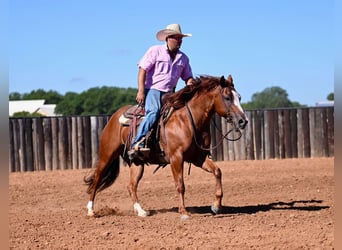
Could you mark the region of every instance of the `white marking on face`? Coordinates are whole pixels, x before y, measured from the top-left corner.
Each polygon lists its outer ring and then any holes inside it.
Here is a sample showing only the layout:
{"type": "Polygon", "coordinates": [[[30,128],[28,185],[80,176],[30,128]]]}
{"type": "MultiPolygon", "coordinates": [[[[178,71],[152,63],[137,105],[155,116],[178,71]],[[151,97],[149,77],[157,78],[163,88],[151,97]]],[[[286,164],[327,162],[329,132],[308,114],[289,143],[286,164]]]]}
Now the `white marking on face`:
{"type": "Polygon", "coordinates": [[[240,111],[240,112],[244,113],[243,109],[240,103],[240,97],[238,93],[234,90],[233,89],[232,93],[234,97],[234,105],[238,107],[240,111]]]}

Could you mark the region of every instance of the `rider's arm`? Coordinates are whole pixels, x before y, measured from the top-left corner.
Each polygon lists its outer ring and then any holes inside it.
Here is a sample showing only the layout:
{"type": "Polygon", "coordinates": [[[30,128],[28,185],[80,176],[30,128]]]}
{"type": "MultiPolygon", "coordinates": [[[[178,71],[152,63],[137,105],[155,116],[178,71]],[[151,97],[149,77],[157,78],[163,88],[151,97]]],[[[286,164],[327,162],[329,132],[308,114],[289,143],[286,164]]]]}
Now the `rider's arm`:
{"type": "Polygon", "coordinates": [[[137,100],[138,104],[143,105],[144,103],[145,98],[145,94],[144,90],[145,88],[146,72],[143,68],[139,67],[138,78],[138,92],[136,98],[136,102],[137,100]]]}

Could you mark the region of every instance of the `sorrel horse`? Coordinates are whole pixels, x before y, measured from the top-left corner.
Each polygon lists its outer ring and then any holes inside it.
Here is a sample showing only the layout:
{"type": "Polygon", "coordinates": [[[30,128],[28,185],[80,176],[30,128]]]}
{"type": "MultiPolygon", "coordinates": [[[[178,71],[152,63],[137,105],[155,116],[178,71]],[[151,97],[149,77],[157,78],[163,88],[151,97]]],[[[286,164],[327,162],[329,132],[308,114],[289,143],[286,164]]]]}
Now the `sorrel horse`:
{"type": "Polygon", "coordinates": [[[124,126],[119,121],[120,116],[131,106],[124,106],[114,113],[103,130],[99,147],[99,159],[96,167],[90,175],[84,178],[90,197],[87,207],[89,216],[94,216],[94,200],[97,193],[113,184],[119,173],[119,159],[120,155],[130,166],[130,180],[128,189],[133,202],[133,208],[137,215],[143,217],[149,215],[140,205],[137,195],[137,189],[144,172],[144,165],[148,163],[166,165],[170,165],[179,199],[179,211],[182,219],[187,219],[189,215],[186,210],[184,200],[185,187],[183,176],[183,168],[184,162],[190,163],[214,175],[216,182],[216,198],[211,208],[216,215],[220,210],[223,196],[221,178],[221,170],[213,161],[210,156],[210,146],[211,142],[210,129],[210,121],[215,112],[239,129],[245,128],[248,120],[240,104],[240,96],[235,89],[231,75],[227,79],[223,77],[201,76],[197,78],[195,84],[187,86],[175,93],[165,96],[163,102],[165,107],[172,107],[173,111],[166,121],[162,122],[156,133],[159,139],[148,145],[151,149],[149,158],[141,158],[130,160],[127,154],[128,139],[133,126],[124,126]]]}

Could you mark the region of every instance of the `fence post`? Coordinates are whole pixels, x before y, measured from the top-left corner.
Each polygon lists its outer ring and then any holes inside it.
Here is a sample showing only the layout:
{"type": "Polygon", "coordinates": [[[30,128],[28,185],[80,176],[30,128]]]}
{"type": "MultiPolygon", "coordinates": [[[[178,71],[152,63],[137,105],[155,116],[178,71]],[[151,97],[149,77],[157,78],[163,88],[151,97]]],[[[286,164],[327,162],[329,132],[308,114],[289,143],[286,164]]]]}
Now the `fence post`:
{"type": "Polygon", "coordinates": [[[51,170],[53,169],[52,164],[53,166],[52,159],[53,159],[52,154],[53,156],[52,149],[52,143],[53,145],[52,138],[52,127],[51,118],[49,117],[47,118],[43,118],[43,126],[44,140],[45,158],[45,165],[47,170],[51,170]]]}
{"type": "Polygon", "coordinates": [[[328,153],[329,151],[328,156],[334,156],[334,108],[327,108],[327,119],[328,129],[327,127],[328,133],[328,153]]]}
{"type": "Polygon", "coordinates": [[[77,123],[78,121],[77,117],[73,116],[71,119],[72,125],[71,124],[72,130],[71,129],[72,139],[72,169],[77,169],[79,164],[78,161],[78,127],[77,123]]]}
{"type": "Polygon", "coordinates": [[[56,117],[52,117],[51,120],[52,141],[52,169],[55,170],[60,169],[59,164],[59,158],[58,160],[59,155],[58,148],[59,144],[58,137],[58,132],[59,128],[58,125],[58,121],[56,117]]]}
{"type": "Polygon", "coordinates": [[[91,167],[94,167],[97,161],[98,144],[99,140],[98,133],[97,134],[98,128],[98,123],[99,117],[92,116],[90,119],[91,127],[91,158],[92,162],[91,163],[91,167]]]}

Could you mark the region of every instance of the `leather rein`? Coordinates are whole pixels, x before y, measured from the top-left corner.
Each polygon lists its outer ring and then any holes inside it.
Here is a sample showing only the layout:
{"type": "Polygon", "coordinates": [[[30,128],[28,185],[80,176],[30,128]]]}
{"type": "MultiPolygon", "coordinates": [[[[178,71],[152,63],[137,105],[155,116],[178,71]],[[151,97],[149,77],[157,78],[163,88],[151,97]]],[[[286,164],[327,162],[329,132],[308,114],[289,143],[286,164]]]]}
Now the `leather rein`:
{"type": "Polygon", "coordinates": [[[226,119],[227,123],[230,123],[235,127],[227,131],[223,136],[222,131],[222,130],[218,128],[218,127],[216,124],[214,118],[213,120],[215,127],[216,130],[220,131],[221,135],[221,139],[220,140],[215,146],[209,147],[204,147],[199,144],[197,140],[196,133],[195,124],[189,105],[188,107],[188,103],[185,104],[186,108],[187,114],[191,122],[192,128],[194,135],[194,139],[196,146],[203,150],[208,151],[215,149],[220,145],[222,144],[224,139],[228,140],[229,141],[236,141],[240,139],[242,135],[242,133],[239,128],[237,128],[233,122],[228,118],[226,119]],[[228,137],[231,132],[236,132],[239,134],[237,138],[232,138],[232,139],[228,137]]]}

